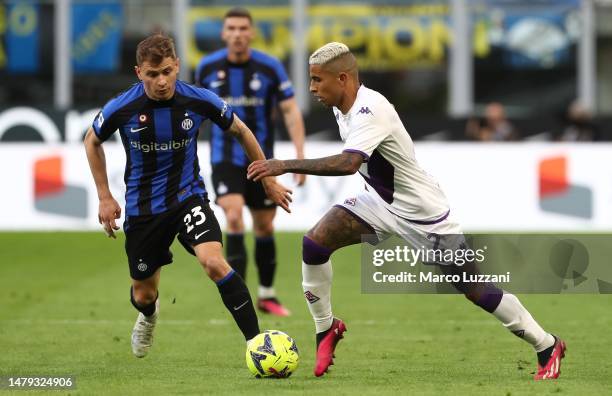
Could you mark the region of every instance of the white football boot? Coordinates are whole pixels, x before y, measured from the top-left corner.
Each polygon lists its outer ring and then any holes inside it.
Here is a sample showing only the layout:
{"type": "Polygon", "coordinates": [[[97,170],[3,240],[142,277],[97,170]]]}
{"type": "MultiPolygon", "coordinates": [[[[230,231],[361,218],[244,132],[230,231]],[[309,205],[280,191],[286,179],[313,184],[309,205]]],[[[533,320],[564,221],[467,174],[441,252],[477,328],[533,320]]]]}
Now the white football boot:
{"type": "Polygon", "coordinates": [[[157,299],[155,303],[156,306],[155,313],[149,317],[146,317],[143,313],[139,312],[139,313],[132,332],[131,343],[133,353],[136,357],[141,358],[146,356],[153,342],[153,334],[158,316],[159,310],[159,299],[157,299]]]}

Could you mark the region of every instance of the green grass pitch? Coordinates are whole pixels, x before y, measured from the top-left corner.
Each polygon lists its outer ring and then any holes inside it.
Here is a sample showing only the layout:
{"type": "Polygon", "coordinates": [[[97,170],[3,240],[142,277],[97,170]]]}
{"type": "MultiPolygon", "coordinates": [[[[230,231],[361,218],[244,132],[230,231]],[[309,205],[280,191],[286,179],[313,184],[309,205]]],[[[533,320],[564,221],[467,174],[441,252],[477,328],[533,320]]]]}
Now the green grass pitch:
{"type": "MultiPolygon", "coordinates": [[[[144,360],[131,356],[130,333],[136,314],[129,302],[129,275],[123,248],[123,235],[112,241],[100,233],[0,233],[0,376],[49,375],[76,375],[77,389],[51,394],[118,395],[220,394],[277,395],[281,394],[336,395],[372,394],[459,395],[591,395],[612,394],[612,296],[591,295],[521,295],[522,302],[545,328],[558,334],[568,342],[568,350],[559,381],[534,383],[535,355],[529,346],[509,333],[495,319],[458,295],[363,295],[360,291],[359,247],[348,248],[334,254],[334,283],[332,300],[335,314],[345,319],[349,330],[337,350],[336,364],[329,375],[316,379],[312,374],[314,354],[314,327],[301,292],[301,233],[284,233],[277,235],[279,268],[276,283],[279,296],[294,313],[292,317],[279,319],[260,315],[261,329],[281,329],[296,339],[301,355],[301,366],[288,380],[259,380],[251,377],[244,363],[245,342],[222,304],[214,284],[208,280],[195,260],[174,244],[175,263],[164,268],[160,287],[161,313],[153,348],[144,360]]],[[[251,292],[256,292],[256,272],[251,260],[248,281],[251,292]]]]}

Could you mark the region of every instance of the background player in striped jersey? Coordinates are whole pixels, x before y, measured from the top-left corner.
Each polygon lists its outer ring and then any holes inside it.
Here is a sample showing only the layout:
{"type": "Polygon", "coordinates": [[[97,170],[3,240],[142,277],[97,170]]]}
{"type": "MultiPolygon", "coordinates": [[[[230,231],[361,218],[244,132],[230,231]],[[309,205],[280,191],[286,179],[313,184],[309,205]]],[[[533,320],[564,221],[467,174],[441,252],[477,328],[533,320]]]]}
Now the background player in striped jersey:
{"type": "MultiPolygon", "coordinates": [[[[280,61],[259,51],[249,48],[254,35],[251,13],[241,8],[233,8],[225,14],[222,35],[227,47],[202,58],[196,72],[196,83],[215,92],[233,106],[234,110],[255,134],[267,158],[273,158],[274,129],[273,114],[278,103],[289,134],[295,145],[297,158],[303,158],[304,132],[303,119],[294,96],[292,85],[280,61]]],[[[255,261],[259,272],[258,308],[263,311],[281,316],[289,316],[289,311],[278,301],[273,285],[276,263],[276,252],[273,234],[273,221],[276,211],[275,204],[266,197],[260,185],[246,179],[247,160],[241,148],[217,126],[213,125],[211,140],[212,177],[217,197],[216,203],[223,208],[227,222],[227,257],[232,267],[244,277],[246,273],[247,257],[244,240],[243,206],[248,206],[252,218],[255,237],[255,261]]],[[[304,174],[295,174],[296,185],[302,185],[306,179],[304,174]]]]}
{"type": "MultiPolygon", "coordinates": [[[[126,153],[125,181],[126,185],[126,202],[124,227],[126,238],[125,246],[132,280],[131,301],[139,313],[132,335],[132,351],[138,357],[144,357],[150,348],[159,310],[158,287],[162,266],[172,263],[172,254],[169,249],[176,235],[185,248],[196,257],[208,275],[217,285],[223,302],[234,318],[247,341],[259,333],[258,322],[248,290],[241,276],[233,271],[222,255],[222,236],[217,220],[209,206],[206,188],[200,175],[197,154],[197,137],[200,125],[208,119],[239,142],[250,159],[265,159],[264,155],[252,133],[234,112],[230,106],[212,92],[177,80],[179,65],[172,39],[161,35],[153,35],[139,43],[136,52],[136,74],[141,81],[108,102],[96,117],[85,138],[85,148],[99,197],[99,219],[108,235],[115,238],[114,231],[118,229],[115,220],[120,217],[121,209],[109,190],[105,158],[102,143],[118,130],[126,153]]],[[[262,183],[269,197],[287,211],[291,192],[269,177],[262,183]]]]}
{"type": "MultiPolygon", "coordinates": [[[[342,320],[333,317],[330,298],[332,275],[330,256],[337,249],[361,242],[363,234],[374,234],[381,240],[390,235],[396,235],[408,240],[412,246],[419,246],[431,236],[452,238],[461,234],[461,228],[452,218],[447,200],[438,183],[421,168],[416,160],[413,143],[393,106],[383,95],[360,84],[356,59],[345,44],[333,42],[319,48],[310,57],[310,91],[324,105],[332,107],[345,145],[342,153],[320,159],[255,161],[249,166],[248,177],[257,180],[266,176],[293,172],[333,176],[353,174],[359,171],[366,183],[366,189],[357,196],[331,208],[317,224],[308,232],[303,241],[303,290],[316,326],[317,351],[315,375],[323,375],[331,364],[336,345],[346,328],[342,320]]],[[[493,283],[479,284],[458,282],[452,284],[471,301],[497,318],[506,328],[532,345],[537,354],[538,365],[535,379],[558,378],[560,370],[560,363],[565,351],[565,343],[544,330],[534,319],[515,296],[498,288],[493,283]]],[[[451,265],[441,265],[442,272],[472,272],[474,268],[461,269],[451,265]]]]}

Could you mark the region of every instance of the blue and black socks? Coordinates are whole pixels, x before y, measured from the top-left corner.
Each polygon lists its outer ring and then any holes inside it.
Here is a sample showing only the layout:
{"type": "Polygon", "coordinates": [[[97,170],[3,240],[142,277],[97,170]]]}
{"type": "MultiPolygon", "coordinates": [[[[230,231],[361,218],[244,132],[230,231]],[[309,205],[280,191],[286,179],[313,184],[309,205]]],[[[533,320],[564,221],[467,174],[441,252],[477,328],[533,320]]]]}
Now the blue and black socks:
{"type": "Polygon", "coordinates": [[[258,320],[254,309],[248,289],[242,277],[236,271],[232,270],[223,278],[216,283],[223,302],[226,307],[233,317],[238,326],[242,332],[246,340],[249,340],[256,336],[259,332],[258,320]]]}
{"type": "Polygon", "coordinates": [[[255,237],[255,261],[258,269],[260,286],[267,288],[272,288],[276,268],[276,250],[274,236],[268,237],[255,237]]]}
{"type": "Polygon", "coordinates": [[[246,279],[246,273],[247,255],[244,240],[244,234],[240,233],[232,234],[226,234],[226,258],[231,267],[240,275],[242,279],[246,279]]]}

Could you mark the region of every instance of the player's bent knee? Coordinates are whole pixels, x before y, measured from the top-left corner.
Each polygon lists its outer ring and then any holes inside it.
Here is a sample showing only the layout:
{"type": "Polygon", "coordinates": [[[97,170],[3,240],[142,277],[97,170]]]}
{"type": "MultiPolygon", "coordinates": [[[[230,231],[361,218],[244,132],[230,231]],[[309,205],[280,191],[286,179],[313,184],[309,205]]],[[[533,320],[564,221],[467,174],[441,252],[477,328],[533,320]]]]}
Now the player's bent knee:
{"type": "Polygon", "coordinates": [[[209,257],[205,258],[201,263],[210,279],[217,281],[223,278],[231,269],[223,257],[220,254],[219,256],[209,257]]]}
{"type": "Polygon", "coordinates": [[[308,231],[305,236],[318,245],[322,246],[326,246],[325,239],[325,233],[320,230],[319,227],[315,226],[308,231]]]}
{"type": "Polygon", "coordinates": [[[303,257],[303,261],[305,264],[314,265],[322,264],[326,263],[329,259],[334,250],[321,245],[317,241],[313,239],[307,234],[307,235],[303,237],[303,244],[302,248],[303,257]]]}
{"type": "Polygon", "coordinates": [[[456,290],[464,295],[464,297],[473,303],[478,305],[478,302],[485,291],[477,287],[473,284],[462,282],[453,282],[452,284],[456,290]]]}
{"type": "Polygon", "coordinates": [[[146,306],[156,301],[157,295],[157,291],[152,288],[148,287],[134,287],[133,292],[133,298],[136,304],[140,306],[146,306]]]}
{"type": "Polygon", "coordinates": [[[263,225],[258,225],[254,226],[254,231],[257,237],[269,237],[273,235],[274,229],[273,225],[274,224],[271,223],[263,225]]]}
{"type": "Polygon", "coordinates": [[[471,291],[469,290],[464,293],[464,297],[471,301],[471,302],[475,304],[477,303],[479,299],[479,295],[475,291],[471,291]]]}
{"type": "Polygon", "coordinates": [[[235,231],[240,231],[243,229],[243,225],[242,210],[233,209],[225,211],[227,224],[229,229],[235,231]]]}

